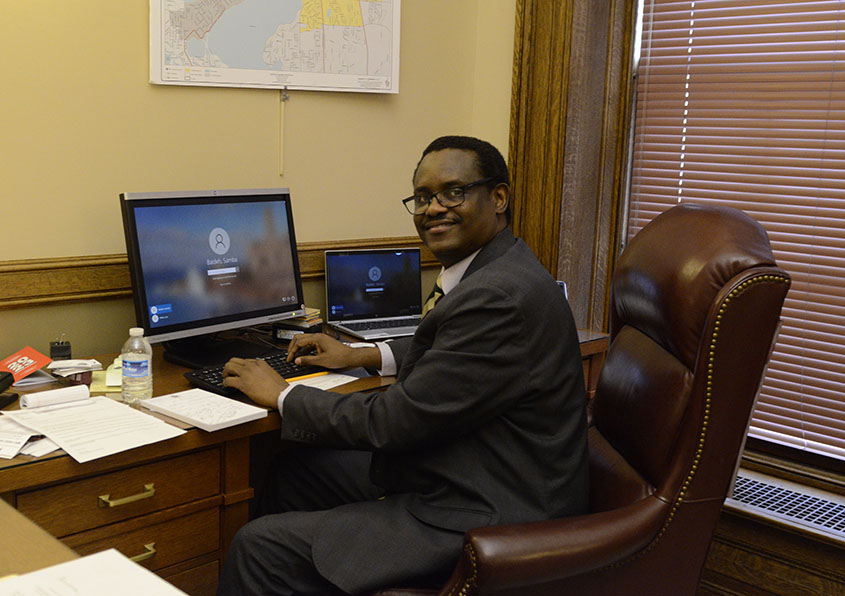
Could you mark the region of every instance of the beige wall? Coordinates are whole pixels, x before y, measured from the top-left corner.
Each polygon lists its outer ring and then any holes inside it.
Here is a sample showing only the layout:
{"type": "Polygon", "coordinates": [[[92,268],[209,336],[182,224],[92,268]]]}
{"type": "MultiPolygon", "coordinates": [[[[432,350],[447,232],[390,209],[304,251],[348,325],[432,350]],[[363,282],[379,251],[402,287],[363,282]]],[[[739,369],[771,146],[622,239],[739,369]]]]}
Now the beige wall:
{"type": "MultiPolygon", "coordinates": [[[[299,242],[413,235],[415,230],[397,200],[409,193],[411,172],[425,143],[442,134],[472,134],[489,140],[507,152],[515,0],[406,0],[402,6],[400,94],[392,95],[291,91],[281,124],[278,91],[153,86],[148,83],[148,0],[62,2],[34,0],[4,4],[0,33],[0,52],[4,55],[0,104],[0,161],[4,175],[0,179],[4,219],[0,261],[125,252],[117,196],[122,191],[290,186],[299,242]],[[279,173],[279,140],[283,130],[284,174],[279,173]]],[[[116,350],[134,317],[127,299],[103,302],[0,311],[0,357],[28,344],[46,352],[50,338],[65,331],[79,356],[116,350]]],[[[305,298],[312,302],[322,294],[319,285],[307,283],[305,298]]]]}

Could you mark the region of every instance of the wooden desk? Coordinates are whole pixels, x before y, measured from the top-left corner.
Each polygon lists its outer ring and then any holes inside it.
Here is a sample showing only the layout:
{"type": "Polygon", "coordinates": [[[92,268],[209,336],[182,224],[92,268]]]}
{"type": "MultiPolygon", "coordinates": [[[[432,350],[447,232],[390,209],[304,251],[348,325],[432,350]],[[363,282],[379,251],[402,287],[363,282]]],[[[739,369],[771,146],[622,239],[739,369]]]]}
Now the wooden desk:
{"type": "MultiPolygon", "coordinates": [[[[249,520],[249,505],[254,493],[250,480],[250,462],[250,442],[251,438],[277,437],[281,418],[274,410],[266,418],[212,433],[194,429],[179,437],[81,464],[60,451],[40,458],[19,456],[11,460],[0,460],[0,497],[77,553],[83,555],[114,547],[186,592],[198,596],[214,594],[223,557],[236,531],[249,520]],[[115,507],[100,507],[101,494],[118,503],[115,507]],[[151,496],[146,486],[154,484],[155,494],[151,496]]],[[[182,374],[186,369],[164,361],[160,347],[154,347],[154,392],[158,395],[190,388],[182,374]]],[[[607,346],[606,335],[580,331],[586,383],[592,389],[607,346]]],[[[393,382],[392,377],[360,379],[336,389],[343,392],[376,390],[393,382]]],[[[101,359],[104,365],[111,363],[112,355],[101,359]]]]}
{"type": "Polygon", "coordinates": [[[10,506],[4,501],[0,499],[0,554],[0,579],[8,575],[19,575],[45,567],[71,560],[78,557],[76,553],[10,506]]]}
{"type": "MultiPolygon", "coordinates": [[[[192,429],[179,437],[80,464],[61,451],[39,458],[19,456],[11,460],[0,460],[0,497],[42,528],[82,555],[114,547],[191,595],[215,594],[220,563],[235,533],[248,520],[250,502],[254,493],[250,483],[250,438],[263,433],[277,434],[281,424],[278,412],[272,411],[266,418],[213,433],[192,429]],[[101,507],[99,495],[107,495],[113,501],[137,495],[143,498],[111,507],[101,507]],[[155,494],[149,497],[145,486],[154,484],[155,494]]],[[[191,388],[182,375],[186,369],[164,361],[160,347],[154,349],[154,391],[158,395],[191,388]]],[[[390,383],[391,379],[360,379],[343,387],[345,391],[371,390],[390,383]]],[[[100,359],[103,364],[111,363],[112,355],[100,359]]]]}
{"type": "Polygon", "coordinates": [[[609,338],[608,334],[594,331],[579,329],[578,332],[588,402],[591,401],[595,393],[599,375],[604,362],[609,343],[609,338]]]}
{"type": "MultiPolygon", "coordinates": [[[[215,433],[193,429],[179,437],[81,464],[60,451],[40,458],[20,456],[11,460],[0,460],[0,496],[30,519],[82,555],[114,547],[190,594],[214,594],[221,559],[235,531],[247,521],[249,501],[254,494],[249,484],[249,437],[253,434],[280,428],[278,413],[272,413],[268,418],[215,433]],[[100,495],[107,495],[114,501],[135,495],[146,496],[149,484],[154,485],[155,495],[111,507],[102,507],[100,495]]],[[[154,350],[154,387],[157,394],[190,388],[178,368],[163,361],[160,350],[154,350]]]]}

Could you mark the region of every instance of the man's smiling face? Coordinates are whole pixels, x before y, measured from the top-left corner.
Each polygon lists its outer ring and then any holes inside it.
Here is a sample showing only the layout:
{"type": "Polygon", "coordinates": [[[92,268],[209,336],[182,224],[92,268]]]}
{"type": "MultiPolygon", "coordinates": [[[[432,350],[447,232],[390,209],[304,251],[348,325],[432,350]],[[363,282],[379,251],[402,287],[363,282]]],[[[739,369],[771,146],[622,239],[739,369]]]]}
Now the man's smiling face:
{"type": "MultiPolygon", "coordinates": [[[[500,184],[491,189],[484,184],[467,190],[463,204],[446,209],[434,198],[424,213],[414,216],[414,222],[420,238],[445,267],[449,267],[484,246],[500,231],[506,227],[505,214],[508,201],[508,185],[500,184]]],[[[429,153],[422,159],[414,176],[414,194],[433,194],[450,188],[462,186],[483,178],[473,151],[460,149],[445,149],[429,153]]]]}

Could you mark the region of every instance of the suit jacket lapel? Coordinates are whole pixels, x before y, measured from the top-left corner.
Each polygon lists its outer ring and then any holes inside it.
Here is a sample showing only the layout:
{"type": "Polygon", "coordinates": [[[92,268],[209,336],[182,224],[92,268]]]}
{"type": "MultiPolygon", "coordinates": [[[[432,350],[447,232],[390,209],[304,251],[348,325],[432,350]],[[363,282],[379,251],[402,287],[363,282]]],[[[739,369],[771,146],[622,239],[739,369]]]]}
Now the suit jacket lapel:
{"type": "Polygon", "coordinates": [[[486,245],[482,249],[470,265],[461,280],[466,278],[473,273],[503,255],[516,243],[516,239],[513,234],[510,228],[508,226],[500,232],[486,245]]]}

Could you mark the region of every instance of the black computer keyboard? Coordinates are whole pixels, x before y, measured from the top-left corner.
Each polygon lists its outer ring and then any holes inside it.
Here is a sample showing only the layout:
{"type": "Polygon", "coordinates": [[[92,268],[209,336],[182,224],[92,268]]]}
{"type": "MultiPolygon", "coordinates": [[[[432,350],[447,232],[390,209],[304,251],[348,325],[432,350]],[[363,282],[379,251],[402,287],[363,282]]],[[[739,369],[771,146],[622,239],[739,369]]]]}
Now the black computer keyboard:
{"type": "MultiPolygon", "coordinates": [[[[217,365],[184,373],[185,377],[193,386],[226,396],[238,396],[243,394],[239,391],[231,387],[223,386],[223,365],[217,365]]],[[[291,380],[313,374],[328,371],[323,367],[312,365],[298,365],[286,361],[287,352],[283,350],[275,350],[258,358],[264,360],[286,380],[291,380]]]]}

